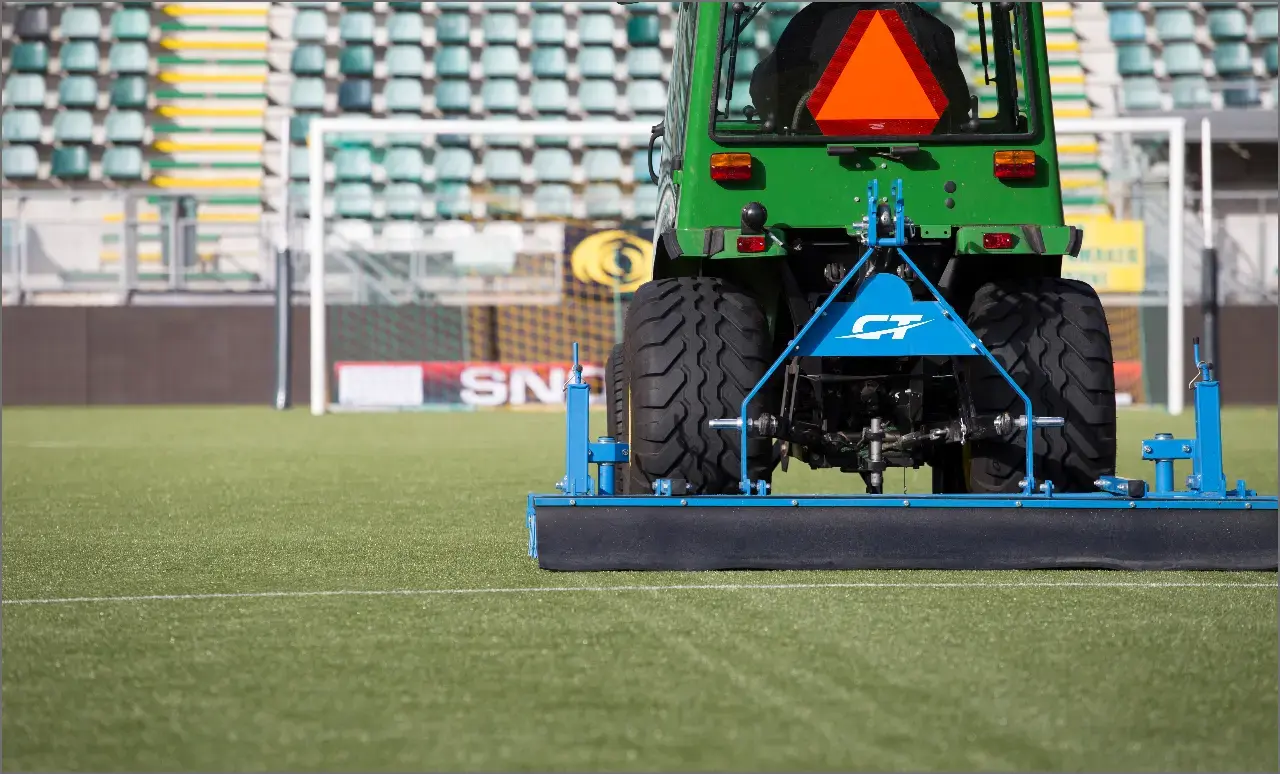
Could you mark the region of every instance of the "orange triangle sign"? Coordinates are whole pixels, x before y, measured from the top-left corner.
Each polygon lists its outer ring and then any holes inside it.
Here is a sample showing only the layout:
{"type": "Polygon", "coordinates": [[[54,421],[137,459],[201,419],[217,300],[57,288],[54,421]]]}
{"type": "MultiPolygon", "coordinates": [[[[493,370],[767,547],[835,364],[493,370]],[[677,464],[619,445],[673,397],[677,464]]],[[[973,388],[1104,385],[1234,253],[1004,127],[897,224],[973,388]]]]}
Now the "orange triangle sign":
{"type": "Polygon", "coordinates": [[[807,104],[822,133],[829,136],[926,135],[933,131],[949,102],[916,44],[896,11],[859,11],[846,33],[807,104]]]}

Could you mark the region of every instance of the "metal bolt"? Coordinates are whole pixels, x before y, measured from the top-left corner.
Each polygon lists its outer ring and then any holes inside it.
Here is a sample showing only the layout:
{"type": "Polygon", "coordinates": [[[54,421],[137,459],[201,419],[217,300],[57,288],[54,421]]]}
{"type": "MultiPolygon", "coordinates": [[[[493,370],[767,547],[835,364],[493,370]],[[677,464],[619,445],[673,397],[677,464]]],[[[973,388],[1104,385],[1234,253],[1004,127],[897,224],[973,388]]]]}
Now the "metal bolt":
{"type": "Polygon", "coordinates": [[[881,169],[886,169],[887,167],[887,163],[882,162],[880,166],[881,169]]]}
{"type": "Polygon", "coordinates": [[[1152,453],[1152,449],[1153,448],[1148,445],[1143,445],[1142,450],[1144,454],[1148,454],[1152,453]]]}
{"type": "Polygon", "coordinates": [[[1252,504],[1250,503],[1246,503],[1245,506],[1246,509],[1250,509],[1252,508],[1252,504]]]}
{"type": "Polygon", "coordinates": [[[798,500],[794,499],[792,500],[791,501],[791,505],[794,506],[798,506],[799,504],[798,500]]]}
{"type": "Polygon", "coordinates": [[[971,343],[970,346],[971,350],[977,351],[978,347],[976,343],[971,343]]]}
{"type": "Polygon", "coordinates": [[[861,197],[859,196],[855,196],[854,198],[854,202],[857,203],[858,203],[861,201],[861,197]]]}
{"type": "Polygon", "coordinates": [[[1018,500],[1020,501],[1015,501],[1015,507],[1020,508],[1022,507],[1022,501],[1018,500]]]}
{"type": "Polygon", "coordinates": [[[681,499],[680,504],[682,506],[687,506],[688,502],[686,499],[681,499]]]}
{"type": "Polygon", "coordinates": [[[903,502],[903,506],[905,507],[909,507],[911,503],[910,504],[910,500],[904,500],[903,502]]]}
{"type": "Polygon", "coordinates": [[[1130,502],[1129,504],[1129,508],[1133,509],[1137,507],[1135,502],[1130,502]]]}
{"type": "Polygon", "coordinates": [[[943,317],[949,320],[951,316],[950,313],[944,310],[942,313],[943,317]]]}
{"type": "Polygon", "coordinates": [[[1182,447],[1182,452],[1186,453],[1190,453],[1192,451],[1192,447],[1188,444],[1184,444],[1182,447]]]}
{"type": "Polygon", "coordinates": [[[569,504],[571,506],[576,506],[576,500],[574,499],[570,499],[569,504]]]}

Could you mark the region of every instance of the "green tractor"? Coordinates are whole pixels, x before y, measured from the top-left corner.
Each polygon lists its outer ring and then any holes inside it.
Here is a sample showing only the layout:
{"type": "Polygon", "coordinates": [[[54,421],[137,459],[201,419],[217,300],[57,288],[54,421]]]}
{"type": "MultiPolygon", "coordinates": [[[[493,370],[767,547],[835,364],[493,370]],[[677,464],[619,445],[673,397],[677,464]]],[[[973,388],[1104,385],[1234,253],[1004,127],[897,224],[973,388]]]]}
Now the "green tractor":
{"type": "MultiPolygon", "coordinates": [[[[1111,342],[1103,307],[1090,285],[1062,277],[1063,256],[1078,254],[1083,234],[1064,223],[1042,8],[1038,3],[682,3],[676,26],[667,113],[653,136],[662,143],[652,279],[635,292],[606,372],[610,436],[630,445],[629,464],[618,467],[621,492],[651,494],[655,481],[674,481],[691,495],[742,492],[742,448],[746,449],[749,484],[793,462],[861,474],[870,494],[883,492],[886,468],[930,466],[936,493],[1009,493],[1022,491],[1027,435],[981,419],[1022,414],[1022,402],[994,366],[982,358],[922,356],[835,358],[796,355],[761,388],[747,410],[753,431],[747,443],[714,423],[740,414],[741,405],[864,253],[869,235],[900,227],[917,273],[892,251],[877,251],[844,293],[886,272],[906,281],[915,299],[928,299],[934,286],[1033,402],[1036,415],[1062,418],[1062,425],[1033,432],[1035,468],[1061,492],[1087,492],[1116,468],[1116,405],[1111,342]],[[976,12],[976,34],[945,19],[976,12]],[[774,44],[762,53],[756,46],[767,26],[774,44]],[[889,195],[867,203],[870,183],[889,195]]],[[[883,318],[859,320],[848,336],[903,338],[921,321],[883,318]]]]}

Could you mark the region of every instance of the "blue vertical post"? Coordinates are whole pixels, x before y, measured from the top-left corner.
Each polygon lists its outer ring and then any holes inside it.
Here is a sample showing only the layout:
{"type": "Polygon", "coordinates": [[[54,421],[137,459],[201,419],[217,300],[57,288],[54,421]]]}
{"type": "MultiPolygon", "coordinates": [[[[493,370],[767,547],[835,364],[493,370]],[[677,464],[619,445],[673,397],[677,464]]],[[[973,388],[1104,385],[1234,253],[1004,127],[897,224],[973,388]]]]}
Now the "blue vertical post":
{"type": "Polygon", "coordinates": [[[1195,406],[1196,440],[1192,459],[1194,488],[1204,494],[1226,497],[1226,481],[1223,466],[1219,382],[1213,379],[1210,364],[1200,360],[1199,341],[1194,344],[1194,355],[1199,371],[1199,380],[1195,384],[1195,406]]]}
{"type": "Polygon", "coordinates": [[[579,349],[576,341],[573,345],[573,363],[570,377],[566,387],[566,475],[561,487],[564,494],[572,496],[590,495],[591,481],[589,474],[589,386],[582,378],[582,368],[579,362],[579,349]]]}
{"type": "MultiPolygon", "coordinates": [[[[1155,464],[1155,480],[1154,493],[1168,493],[1174,491],[1174,461],[1170,459],[1156,459],[1155,464]]],[[[1174,436],[1170,433],[1158,433],[1153,437],[1157,440],[1172,440],[1174,436]]]]}

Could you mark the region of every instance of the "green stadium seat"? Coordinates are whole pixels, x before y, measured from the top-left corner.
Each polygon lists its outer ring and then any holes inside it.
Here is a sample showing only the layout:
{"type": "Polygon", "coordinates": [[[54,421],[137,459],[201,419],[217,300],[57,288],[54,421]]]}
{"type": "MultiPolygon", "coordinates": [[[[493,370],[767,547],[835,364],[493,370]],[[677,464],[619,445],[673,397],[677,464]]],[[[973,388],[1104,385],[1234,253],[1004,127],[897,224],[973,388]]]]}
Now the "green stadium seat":
{"type": "Polygon", "coordinates": [[[87,144],[93,141],[93,117],[88,111],[80,110],[64,110],[58,112],[53,118],[53,135],[56,142],[67,144],[87,144]]]}
{"type": "Polygon", "coordinates": [[[1196,24],[1190,10],[1185,7],[1179,8],[1161,8],[1156,11],[1155,20],[1155,29],[1159,39],[1166,42],[1194,40],[1196,24]]]}
{"type": "Polygon", "coordinates": [[[644,184],[637,187],[633,193],[633,207],[636,218],[652,218],[656,215],[659,197],[659,189],[656,185],[644,184]]]}
{"type": "Polygon", "coordinates": [[[1154,71],[1154,64],[1150,48],[1144,44],[1116,45],[1117,67],[1119,73],[1124,76],[1137,75],[1151,75],[1154,71]]]}
{"type": "Polygon", "coordinates": [[[103,154],[103,175],[110,179],[141,179],[143,175],[143,154],[139,147],[121,146],[108,148],[103,154]]]}
{"type": "Polygon", "coordinates": [[[99,69],[99,51],[97,42],[82,40],[65,42],[62,46],[60,57],[62,70],[68,73],[97,73],[99,69]]]}
{"type": "Polygon", "coordinates": [[[372,76],[374,67],[374,51],[372,46],[366,45],[356,45],[343,48],[339,55],[339,72],[344,75],[355,76],[372,76]]]}
{"type": "Polygon", "coordinates": [[[136,76],[117,78],[112,84],[110,94],[110,103],[113,107],[130,109],[146,107],[148,99],[148,85],[145,78],[136,76]]]}
{"type": "MultiPolygon", "coordinates": [[[[515,13],[496,12],[486,8],[486,13],[483,18],[482,25],[483,36],[485,44],[512,44],[516,42],[519,29],[519,21],[515,13]]],[[[489,7],[493,4],[485,4],[489,7]]]]}
{"type": "Polygon", "coordinates": [[[400,2],[389,2],[388,4],[392,11],[405,12],[420,13],[422,9],[422,6],[421,2],[400,2]]]}
{"type": "Polygon", "coordinates": [[[344,11],[373,11],[376,3],[372,2],[351,0],[343,0],[340,4],[344,11]]]}
{"type": "Polygon", "coordinates": [[[93,6],[71,6],[64,9],[60,22],[61,31],[64,39],[96,39],[101,36],[102,28],[101,17],[96,2],[93,6]]]}
{"type": "Polygon", "coordinates": [[[577,61],[580,75],[584,78],[614,79],[617,62],[613,48],[602,46],[587,46],[579,49],[577,61]]]}
{"type": "Polygon", "coordinates": [[[368,183],[344,183],[334,187],[333,194],[335,211],[338,216],[344,218],[367,219],[372,217],[374,200],[373,187],[368,183]]]}
{"type": "Polygon", "coordinates": [[[1273,42],[1264,47],[1263,54],[1263,59],[1267,72],[1273,76],[1277,75],[1277,43],[1273,42]]]}
{"type": "Polygon", "coordinates": [[[1280,10],[1275,3],[1269,4],[1254,3],[1254,9],[1252,23],[1254,35],[1258,40],[1273,40],[1277,39],[1278,26],[1280,26],[1280,10]]]}
{"type": "Polygon", "coordinates": [[[519,72],[520,62],[519,51],[513,46],[495,45],[486,47],[481,53],[481,69],[485,78],[516,78],[519,72]]]}
{"type": "Polygon", "coordinates": [[[385,108],[388,113],[406,113],[421,114],[424,100],[424,93],[421,80],[405,78],[389,80],[384,90],[385,108]]]}
{"type": "Polygon", "coordinates": [[[538,78],[564,78],[567,74],[567,54],[563,48],[542,47],[533,49],[530,59],[533,75],[538,78]]]}
{"type": "Polygon", "coordinates": [[[45,99],[45,81],[42,75],[28,73],[10,74],[7,80],[5,92],[5,101],[9,107],[30,108],[43,108],[45,99]]]}
{"type": "Polygon", "coordinates": [[[621,179],[623,166],[620,152],[615,149],[592,149],[586,151],[583,156],[583,171],[588,181],[596,182],[601,181],[610,181],[615,182],[621,179]]]}
{"type": "Polygon", "coordinates": [[[290,90],[290,104],[295,110],[316,111],[323,111],[325,108],[326,88],[324,79],[318,78],[296,78],[292,84],[290,90]]]}
{"type": "Polygon", "coordinates": [[[28,145],[9,145],[0,152],[0,170],[7,179],[31,179],[37,176],[39,168],[39,156],[35,147],[28,145]]]}
{"type": "Polygon", "coordinates": [[[628,44],[632,46],[655,47],[659,45],[660,37],[660,17],[653,15],[636,15],[628,19],[626,26],[628,44]]]}
{"type": "Polygon", "coordinates": [[[509,149],[488,149],[484,155],[483,168],[486,179],[492,182],[520,182],[523,168],[523,160],[520,151],[509,149]]]}
{"type": "Polygon", "coordinates": [[[334,167],[335,179],[340,182],[366,182],[372,180],[373,174],[372,151],[365,147],[349,147],[347,148],[339,148],[334,155],[334,167]]]}
{"type": "Polygon", "coordinates": [[[614,41],[615,25],[612,16],[597,14],[584,14],[579,17],[577,29],[580,43],[584,45],[612,45],[614,41]]]}
{"type": "Polygon", "coordinates": [[[389,78],[406,77],[422,79],[424,73],[425,63],[425,57],[422,48],[418,46],[396,45],[388,49],[385,59],[389,78]]]}
{"type": "Polygon", "coordinates": [[[290,141],[294,143],[304,143],[308,141],[310,123],[313,117],[312,115],[296,115],[290,118],[290,141]]]}
{"type": "Polygon", "coordinates": [[[1245,108],[1258,106],[1261,102],[1260,92],[1257,81],[1252,78],[1240,78],[1236,79],[1227,79],[1222,82],[1222,94],[1225,107],[1240,107],[1245,108]]]}
{"type": "Polygon", "coordinates": [[[601,80],[588,80],[581,83],[579,87],[579,100],[584,111],[589,113],[610,114],[617,112],[618,94],[615,84],[611,81],[601,80]]]}
{"type": "Polygon", "coordinates": [[[1203,57],[1199,46],[1193,42],[1174,42],[1165,45],[1162,58],[1165,65],[1166,72],[1171,76],[1184,75],[1199,75],[1203,73],[1203,57]]]}
{"type": "Polygon", "coordinates": [[[62,107],[71,108],[92,108],[96,106],[98,92],[97,81],[93,76],[85,75],[71,75],[63,78],[59,84],[59,103],[62,107]]]}
{"type": "Polygon", "coordinates": [[[620,188],[616,185],[610,184],[594,184],[587,186],[584,197],[586,208],[586,214],[588,218],[617,218],[622,216],[622,197],[620,188]]]}
{"type": "Polygon", "coordinates": [[[568,112],[569,100],[569,91],[568,84],[561,80],[538,80],[533,82],[530,88],[530,96],[533,109],[539,113],[549,113],[562,114],[568,112]]]}
{"type": "Polygon", "coordinates": [[[1135,9],[1119,9],[1110,12],[1108,20],[1110,40],[1119,43],[1130,42],[1144,42],[1146,38],[1147,23],[1142,13],[1135,9]]]}
{"type": "Polygon", "coordinates": [[[1123,80],[1121,84],[1123,109],[1131,111],[1144,111],[1161,110],[1163,106],[1162,90],[1158,81],[1154,77],[1142,76],[1123,80]]]}
{"type": "Polygon", "coordinates": [[[113,110],[105,118],[106,139],[113,144],[141,144],[144,140],[146,129],[146,122],[143,112],[133,111],[113,110]]]}
{"type": "Polygon", "coordinates": [[[434,95],[437,108],[444,112],[456,113],[460,112],[465,113],[470,112],[472,92],[469,82],[462,80],[442,80],[437,82],[434,95]]]}
{"type": "Polygon", "coordinates": [[[13,47],[10,57],[10,64],[13,72],[30,73],[44,73],[48,71],[49,57],[48,50],[45,43],[40,41],[22,42],[13,47]]]}
{"type": "Polygon", "coordinates": [[[42,123],[39,112],[32,110],[6,110],[0,123],[0,134],[6,142],[15,143],[39,143],[41,139],[42,123]]]}
{"type": "Polygon", "coordinates": [[[310,160],[309,147],[305,146],[289,145],[289,176],[291,180],[305,180],[309,179],[310,171],[310,160]]]}
{"type": "Polygon", "coordinates": [[[513,79],[495,79],[486,81],[482,86],[481,96],[485,109],[492,112],[515,112],[519,106],[519,89],[517,81],[513,79]]]}
{"type": "MultiPolygon", "coordinates": [[[[632,48],[626,55],[626,68],[629,77],[643,79],[657,79],[662,77],[664,69],[663,55],[660,49],[654,48],[632,48]]],[[[739,61],[743,60],[743,55],[749,51],[754,53],[754,49],[745,49],[738,54],[739,61]]]]}
{"type": "Polygon", "coordinates": [[[392,219],[415,220],[421,217],[424,198],[421,185],[416,182],[396,182],[385,187],[383,196],[387,217],[392,219]]]}
{"type": "Polygon", "coordinates": [[[531,5],[532,10],[536,13],[545,11],[556,12],[562,12],[565,6],[560,2],[532,2],[531,5]]]}
{"type": "MultiPolygon", "coordinates": [[[[666,88],[661,81],[651,80],[635,80],[628,84],[626,94],[629,108],[636,113],[664,112],[666,105],[666,88]]],[[[747,88],[741,91],[747,92],[747,88]]]]}
{"type": "Polygon", "coordinates": [[[1229,75],[1252,74],[1253,70],[1253,62],[1248,44],[1242,41],[1218,42],[1213,51],[1213,57],[1215,68],[1218,74],[1224,76],[1229,75]]]}
{"type": "Polygon", "coordinates": [[[388,18],[387,24],[388,39],[392,43],[400,43],[421,45],[424,37],[424,23],[420,13],[397,13],[388,18]]]}
{"type": "Polygon", "coordinates": [[[397,147],[388,149],[383,159],[382,165],[386,171],[388,180],[395,182],[409,181],[414,182],[422,182],[425,170],[425,164],[420,147],[397,147]]]}
{"type": "Polygon", "coordinates": [[[1246,38],[1248,33],[1248,23],[1242,8],[1215,8],[1207,11],[1207,26],[1211,37],[1218,41],[1235,40],[1242,40],[1246,38]]]}
{"type": "Polygon", "coordinates": [[[325,11],[318,9],[299,9],[294,17],[291,35],[296,42],[315,42],[322,43],[326,41],[328,32],[328,23],[325,11]]]}
{"type": "Polygon", "coordinates": [[[736,77],[745,81],[749,80],[760,60],[760,56],[756,48],[745,48],[739,52],[735,62],[736,72],[736,77]]]}
{"type": "Polygon", "coordinates": [[[436,188],[436,209],[438,216],[444,218],[463,217],[472,215],[472,199],[470,186],[462,183],[441,183],[436,188]]]}
{"type": "Polygon", "coordinates": [[[534,191],[533,199],[535,212],[540,215],[546,217],[571,217],[573,213],[573,193],[571,187],[565,184],[548,184],[538,186],[534,191]]]}
{"type": "Polygon", "coordinates": [[[571,175],[573,167],[573,160],[569,151],[561,148],[543,148],[536,151],[533,156],[532,165],[534,177],[539,183],[552,182],[571,182],[571,175]]]}
{"type": "Polygon", "coordinates": [[[469,76],[471,64],[471,55],[469,49],[464,46],[449,45],[439,47],[436,51],[434,57],[436,77],[447,78],[452,77],[465,78],[469,76]]]}
{"type": "Polygon", "coordinates": [[[24,40],[46,40],[50,37],[49,6],[27,4],[19,7],[14,26],[14,33],[17,38],[24,40]]]}
{"type": "Polygon", "coordinates": [[[465,148],[442,148],[436,154],[433,164],[436,179],[443,181],[469,181],[474,167],[474,158],[470,150],[465,148]]]}
{"type": "Polygon", "coordinates": [[[90,170],[90,157],[87,147],[80,145],[55,148],[52,153],[51,174],[54,178],[63,179],[76,179],[87,178],[90,170]]]}
{"type": "Polygon", "coordinates": [[[109,68],[115,75],[130,74],[146,74],[149,68],[150,58],[147,44],[139,41],[118,41],[111,46],[109,57],[109,68]]]}
{"type": "Polygon", "coordinates": [[[375,26],[373,13],[365,12],[346,12],[339,18],[339,37],[341,41],[348,43],[372,43],[374,39],[374,32],[375,26]]]}
{"type": "Polygon", "coordinates": [[[296,75],[324,75],[326,57],[324,48],[319,45],[305,44],[296,46],[291,56],[290,71],[296,75]]]}
{"type": "Polygon", "coordinates": [[[767,20],[767,26],[768,38],[772,44],[776,44],[779,38],[791,21],[793,14],[781,13],[774,13],[769,16],[767,20]]]}
{"type": "MultiPolygon", "coordinates": [[[[633,2],[627,5],[627,11],[632,14],[636,14],[640,15],[647,14],[655,14],[660,13],[659,3],[643,2],[633,2]]],[[[781,5],[781,3],[771,3],[771,5],[781,5]]]]}
{"type": "Polygon", "coordinates": [[[125,8],[115,12],[111,19],[111,36],[117,40],[148,40],[152,27],[148,11],[138,8],[125,8]]]}
{"type": "MultiPolygon", "coordinates": [[[[651,183],[651,178],[649,172],[649,151],[647,147],[635,149],[632,156],[633,181],[643,183],[651,183]]],[[[655,172],[659,171],[662,157],[661,144],[660,141],[652,153],[652,166],[655,172]]]]}
{"type": "Polygon", "coordinates": [[[470,38],[470,19],[466,13],[455,13],[447,12],[442,14],[437,18],[435,27],[436,33],[436,38],[439,43],[468,43],[470,38]]]}
{"type": "Polygon", "coordinates": [[[349,113],[353,112],[366,113],[372,110],[373,100],[373,92],[372,81],[365,79],[348,79],[339,83],[337,99],[339,110],[349,113]]]}
{"type": "Polygon", "coordinates": [[[1202,76],[1186,76],[1173,79],[1171,86],[1174,109],[1201,109],[1211,107],[1211,98],[1209,89],[1206,79],[1202,76]]]}
{"type": "Polygon", "coordinates": [[[564,15],[559,12],[554,13],[534,13],[531,24],[531,32],[532,40],[535,45],[562,45],[566,42],[567,24],[564,15]]]}

